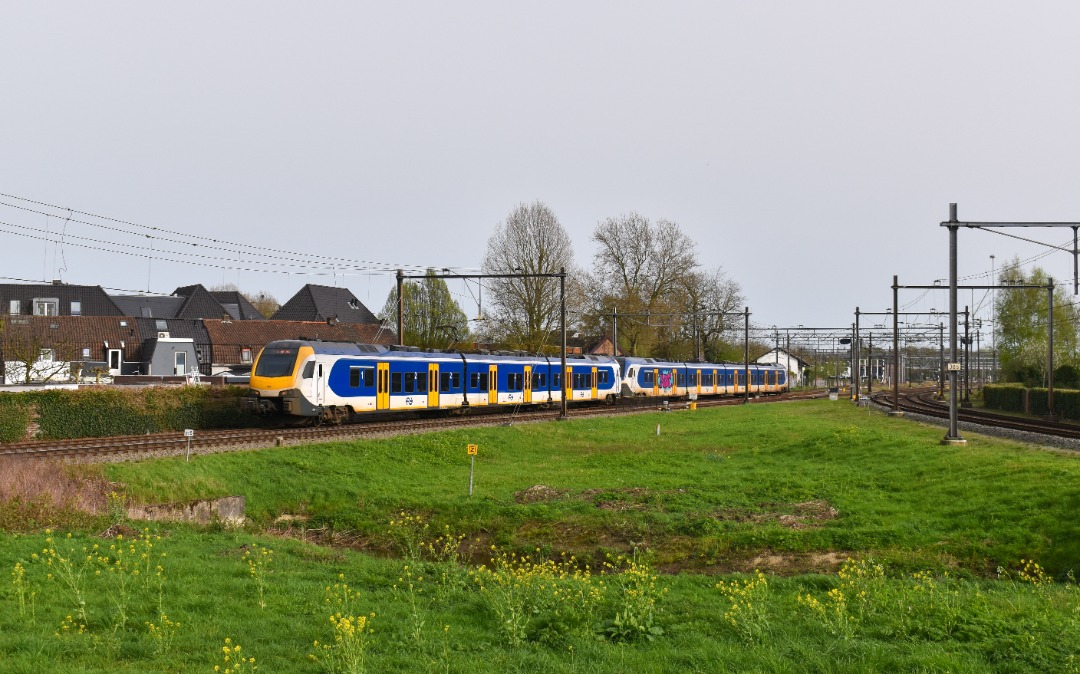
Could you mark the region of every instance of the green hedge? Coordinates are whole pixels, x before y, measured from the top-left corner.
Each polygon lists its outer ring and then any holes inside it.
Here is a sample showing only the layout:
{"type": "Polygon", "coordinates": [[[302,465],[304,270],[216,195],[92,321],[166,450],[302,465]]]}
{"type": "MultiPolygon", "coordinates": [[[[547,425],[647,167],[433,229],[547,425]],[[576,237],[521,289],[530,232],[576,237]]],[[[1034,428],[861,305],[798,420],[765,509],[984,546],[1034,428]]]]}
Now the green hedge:
{"type": "Polygon", "coordinates": [[[1022,384],[1013,383],[1009,384],[996,384],[984,386],[983,394],[986,407],[1005,411],[1024,412],[1024,394],[1025,388],[1022,384]]]}
{"type": "MultiPolygon", "coordinates": [[[[1006,411],[1025,412],[1023,400],[1025,388],[1020,384],[1001,384],[999,385],[989,385],[984,388],[984,397],[987,407],[1006,411]]],[[[1054,405],[1056,414],[1064,419],[1080,420],[1080,391],[1072,389],[1054,389],[1054,405]]],[[[1045,388],[1026,388],[1030,401],[1030,413],[1034,415],[1044,415],[1048,413],[1048,402],[1049,390],[1045,388]]]]}
{"type": "Polygon", "coordinates": [[[181,430],[187,428],[197,429],[247,427],[258,425],[258,417],[240,410],[240,400],[248,390],[243,387],[148,387],[133,389],[107,388],[86,388],[78,390],[50,390],[10,395],[19,399],[19,403],[0,404],[0,440],[7,441],[25,437],[31,406],[36,405],[38,414],[38,437],[52,439],[128,435],[181,430]]]}
{"type": "Polygon", "coordinates": [[[28,431],[28,426],[32,416],[33,401],[21,394],[13,393],[0,393],[0,442],[10,442],[24,439],[28,431]]]}

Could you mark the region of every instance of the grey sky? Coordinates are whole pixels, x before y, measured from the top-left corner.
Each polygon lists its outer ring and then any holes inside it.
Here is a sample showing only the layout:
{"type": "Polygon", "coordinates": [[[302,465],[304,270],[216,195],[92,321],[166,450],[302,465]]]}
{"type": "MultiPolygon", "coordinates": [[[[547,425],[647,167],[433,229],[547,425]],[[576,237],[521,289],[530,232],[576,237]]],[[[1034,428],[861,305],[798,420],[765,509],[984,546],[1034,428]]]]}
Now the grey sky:
{"type": "MultiPolygon", "coordinates": [[[[963,220],[1080,220],[1077,165],[1080,152],[1080,2],[793,2],[595,3],[591,2],[492,3],[5,3],[0,19],[0,192],[144,225],[289,251],[395,265],[476,268],[493,227],[519,202],[541,199],[555,211],[575,243],[579,265],[592,264],[591,233],[599,220],[631,211],[676,221],[698,243],[701,262],[721,267],[741,284],[758,325],[847,325],[856,305],[879,312],[891,303],[891,278],[917,285],[947,276],[947,235],[939,226],[953,200],[963,220]]],[[[196,266],[87,250],[70,237],[62,250],[9,225],[58,231],[64,220],[0,205],[1,275],[167,292],[180,285],[229,282],[285,300],[306,282],[345,285],[378,312],[392,280],[382,273],[274,274],[196,266]]],[[[1040,249],[988,233],[961,232],[961,275],[977,274],[1015,255],[1028,258],[1040,249]]],[[[67,234],[165,250],[167,241],[69,223],[67,234]]],[[[1058,278],[1072,277],[1071,257],[1059,252],[1038,262],[1058,278]]],[[[913,309],[945,308],[944,292],[901,297],[913,309]]],[[[1031,237],[1062,244],[1067,232],[1031,232],[1031,237]]],[[[202,255],[238,256],[200,246],[202,255]]],[[[450,289],[468,301],[463,283],[450,289]]]]}

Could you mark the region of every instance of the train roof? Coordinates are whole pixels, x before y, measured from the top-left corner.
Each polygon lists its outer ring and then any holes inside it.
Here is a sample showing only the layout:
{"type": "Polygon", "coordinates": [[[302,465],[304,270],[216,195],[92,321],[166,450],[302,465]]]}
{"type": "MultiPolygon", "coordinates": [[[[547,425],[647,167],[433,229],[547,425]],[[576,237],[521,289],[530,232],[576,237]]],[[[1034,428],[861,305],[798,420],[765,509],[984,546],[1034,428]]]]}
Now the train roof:
{"type": "MultiPolygon", "coordinates": [[[[712,367],[733,369],[746,369],[746,363],[724,362],[717,363],[705,362],[689,362],[667,361],[653,358],[635,357],[620,357],[623,367],[627,369],[632,366],[653,365],[658,367],[681,368],[707,368],[712,367]]],[[[757,363],[751,362],[749,365],[750,369],[774,369],[783,367],[770,363],[757,363]]]]}

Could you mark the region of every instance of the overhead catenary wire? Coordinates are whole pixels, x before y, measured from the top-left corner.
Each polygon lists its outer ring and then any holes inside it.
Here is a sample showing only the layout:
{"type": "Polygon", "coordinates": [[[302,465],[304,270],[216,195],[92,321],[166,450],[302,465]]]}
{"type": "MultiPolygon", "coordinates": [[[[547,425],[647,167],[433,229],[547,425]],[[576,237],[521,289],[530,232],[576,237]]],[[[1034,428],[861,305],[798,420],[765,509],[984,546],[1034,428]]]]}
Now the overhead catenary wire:
{"type": "MultiPolygon", "coordinates": [[[[0,197],[65,212],[70,222],[133,236],[146,236],[149,231],[156,240],[181,245],[196,245],[233,254],[241,250],[256,251],[262,258],[292,262],[324,264],[328,268],[359,270],[367,272],[393,272],[399,269],[422,271],[438,265],[415,265],[393,262],[377,262],[317,254],[302,253],[241,242],[234,242],[207,236],[194,235],[166,228],[151,226],[31,199],[0,192],[0,197]],[[72,214],[98,219],[114,225],[74,218],[72,214]]],[[[39,215],[61,217],[57,214],[12,203],[0,201],[0,205],[39,215]]]]}

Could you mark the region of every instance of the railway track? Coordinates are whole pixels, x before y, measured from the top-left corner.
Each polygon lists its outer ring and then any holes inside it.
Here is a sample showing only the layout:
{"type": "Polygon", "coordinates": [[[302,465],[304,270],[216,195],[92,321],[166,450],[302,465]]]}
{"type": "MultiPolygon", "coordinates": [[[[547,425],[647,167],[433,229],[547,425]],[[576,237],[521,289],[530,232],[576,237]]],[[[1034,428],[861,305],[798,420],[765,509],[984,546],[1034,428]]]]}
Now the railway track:
{"type": "MultiPolygon", "coordinates": [[[[111,461],[223,451],[299,445],[304,443],[410,434],[453,428],[553,421],[559,418],[561,411],[532,409],[434,418],[406,419],[399,418],[334,426],[292,428],[201,430],[188,439],[181,431],[141,435],[61,440],[28,440],[0,445],[0,457],[40,458],[73,461],[111,461]]],[[[685,398],[665,404],[651,399],[629,399],[621,404],[576,408],[569,410],[570,418],[631,413],[647,411],[684,409],[689,405],[685,398]]],[[[751,398],[752,403],[776,402],[827,396],[821,390],[751,398]]],[[[743,397],[734,398],[698,399],[697,406],[702,408],[744,404],[743,397]]]]}
{"type": "MultiPolygon", "coordinates": [[[[1080,439],[1080,426],[1041,419],[1025,418],[962,407],[957,410],[957,421],[1012,430],[1071,439],[1080,439]]],[[[919,389],[900,394],[899,409],[903,412],[948,419],[949,415],[948,405],[936,399],[936,392],[932,390],[919,389]]],[[[872,394],[871,399],[876,403],[890,408],[894,406],[891,390],[872,394]]]]}

